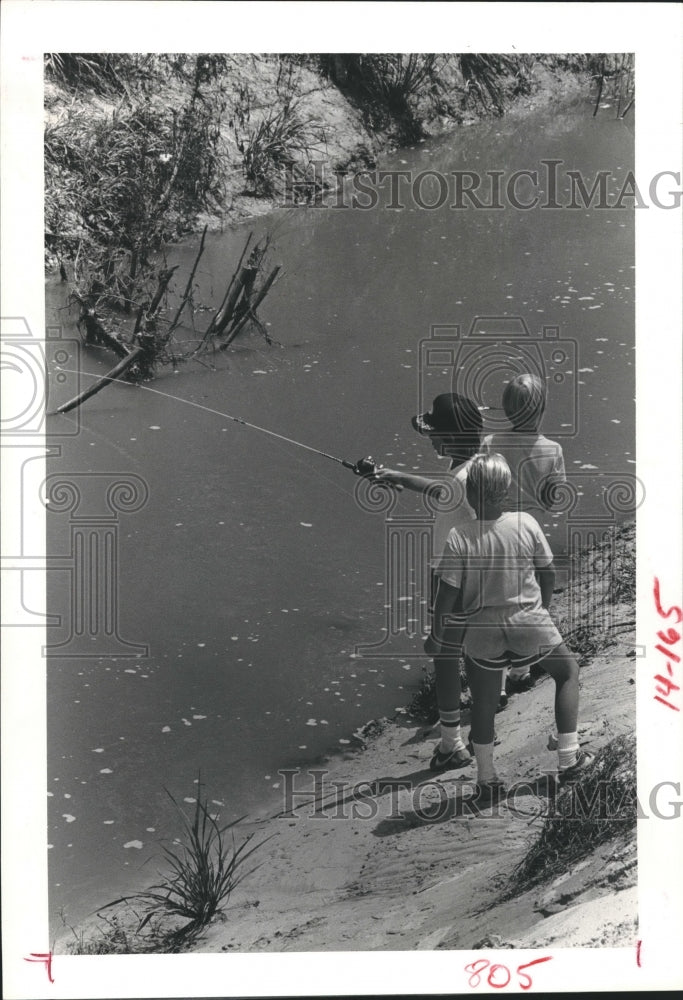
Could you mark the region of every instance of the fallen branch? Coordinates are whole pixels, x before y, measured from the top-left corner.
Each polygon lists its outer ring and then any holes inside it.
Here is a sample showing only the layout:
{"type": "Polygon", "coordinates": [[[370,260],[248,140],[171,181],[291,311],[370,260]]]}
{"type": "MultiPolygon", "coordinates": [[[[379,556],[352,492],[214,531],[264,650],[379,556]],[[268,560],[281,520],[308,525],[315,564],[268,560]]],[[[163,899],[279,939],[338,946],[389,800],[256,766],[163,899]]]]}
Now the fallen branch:
{"type": "Polygon", "coordinates": [[[94,308],[90,307],[86,301],[76,292],[72,292],[73,297],[79,304],[81,308],[81,314],[78,321],[78,326],[84,325],[86,332],[85,338],[86,344],[101,343],[111,349],[114,353],[123,358],[127,356],[129,352],[127,347],[106,330],[100,321],[94,308]]]}
{"type": "Polygon", "coordinates": [[[117,379],[128,370],[140,355],[144,353],[145,348],[138,346],[129,353],[108,373],[87,389],[82,392],[71,400],[58,407],[56,413],[66,413],[80,405],[80,404],[100,391],[106,385],[117,379]]]}

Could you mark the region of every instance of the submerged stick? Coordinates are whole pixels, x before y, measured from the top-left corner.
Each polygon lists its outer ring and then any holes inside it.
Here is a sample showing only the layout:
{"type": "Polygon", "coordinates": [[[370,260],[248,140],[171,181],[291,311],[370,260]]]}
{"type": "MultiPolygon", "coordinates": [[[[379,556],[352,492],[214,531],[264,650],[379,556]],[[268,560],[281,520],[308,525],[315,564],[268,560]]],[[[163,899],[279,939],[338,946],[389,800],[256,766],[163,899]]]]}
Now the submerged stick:
{"type": "Polygon", "coordinates": [[[224,297],[219,308],[214,314],[204,337],[208,337],[217,324],[218,319],[224,311],[234,284],[241,272],[242,264],[253,235],[253,231],[249,233],[236,268],[227,287],[224,297]]]}
{"type": "Polygon", "coordinates": [[[597,114],[602,94],[604,82],[605,74],[605,61],[603,57],[601,68],[601,72],[599,80],[597,97],[593,113],[594,118],[597,114]]]}
{"type": "Polygon", "coordinates": [[[604,81],[604,75],[601,75],[600,80],[599,78],[598,92],[594,109],[593,113],[593,117],[596,117],[598,111],[599,105],[601,99],[604,81]]]}
{"type": "Polygon", "coordinates": [[[224,343],[220,346],[220,350],[225,350],[243,328],[249,319],[254,317],[255,311],[271,287],[281,269],[279,265],[275,267],[249,307],[246,313],[235,326],[224,343]]]}
{"type": "Polygon", "coordinates": [[[204,250],[205,237],[208,229],[208,223],[204,228],[202,235],[198,252],[192,269],[180,304],[177,310],[176,314],[169,327],[169,336],[175,328],[179,320],[181,314],[191,292],[192,285],[196,271],[198,265],[204,250]]]}
{"type": "Polygon", "coordinates": [[[626,106],[620,117],[622,120],[635,102],[635,98],[631,98],[631,99],[626,106]]]}
{"type": "Polygon", "coordinates": [[[159,305],[170,280],[179,265],[176,265],[159,273],[158,287],[147,311],[150,316],[155,312],[159,305]]]}
{"type": "Polygon", "coordinates": [[[119,378],[145,350],[139,346],[135,348],[111,370],[107,374],[103,376],[93,385],[86,389],[68,402],[63,404],[57,408],[56,413],[66,413],[78,406],[86,400],[96,394],[106,385],[119,378]]]}
{"type": "Polygon", "coordinates": [[[233,317],[233,312],[244,288],[251,268],[242,265],[224,307],[219,314],[214,317],[215,323],[213,331],[214,335],[218,336],[224,331],[230,321],[233,317]]]}

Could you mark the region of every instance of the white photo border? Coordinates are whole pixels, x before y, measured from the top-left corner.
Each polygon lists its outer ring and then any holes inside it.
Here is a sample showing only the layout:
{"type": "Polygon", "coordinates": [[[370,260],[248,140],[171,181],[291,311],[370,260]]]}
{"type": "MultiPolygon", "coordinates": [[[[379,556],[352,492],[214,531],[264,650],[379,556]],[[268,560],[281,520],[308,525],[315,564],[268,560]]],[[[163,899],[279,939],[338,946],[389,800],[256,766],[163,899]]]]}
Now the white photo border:
{"type": "MultiPolygon", "coordinates": [[[[221,38],[227,52],[344,51],[634,52],[636,60],[636,178],[651,178],[664,169],[681,172],[681,8],[670,3],[290,3],[80,2],[76,0],[4,0],[2,40],[2,316],[11,334],[23,320],[35,338],[44,332],[42,120],[44,51],[213,51],[221,38]]],[[[436,951],[425,964],[412,952],[353,953],[353,975],[336,976],[336,962],[349,963],[349,953],[251,954],[187,954],[172,956],[57,956],[53,985],[27,957],[50,949],[47,914],[45,676],[41,628],[7,629],[3,636],[2,818],[3,954],[7,998],[282,996],[323,995],[343,984],[345,995],[375,995],[467,992],[466,963],[482,953],[436,951]]],[[[637,669],[638,784],[647,790],[663,779],[681,782],[681,720],[653,700],[656,632],[664,626],[653,601],[653,580],[658,576],[665,605],[681,605],[681,211],[652,208],[636,212],[637,475],[645,482],[649,501],[638,513],[638,643],[647,649],[637,669]]],[[[638,824],[640,966],[631,949],[555,949],[543,983],[546,992],[665,989],[683,986],[680,940],[683,927],[683,860],[680,849],[680,824],[651,818],[638,824]]],[[[44,509],[30,510],[33,555],[45,554],[44,509]]],[[[12,509],[11,465],[3,453],[5,512],[12,509]]],[[[3,530],[3,553],[13,556],[11,515],[3,530]]],[[[534,958],[532,951],[517,953],[520,962],[534,958]]]]}

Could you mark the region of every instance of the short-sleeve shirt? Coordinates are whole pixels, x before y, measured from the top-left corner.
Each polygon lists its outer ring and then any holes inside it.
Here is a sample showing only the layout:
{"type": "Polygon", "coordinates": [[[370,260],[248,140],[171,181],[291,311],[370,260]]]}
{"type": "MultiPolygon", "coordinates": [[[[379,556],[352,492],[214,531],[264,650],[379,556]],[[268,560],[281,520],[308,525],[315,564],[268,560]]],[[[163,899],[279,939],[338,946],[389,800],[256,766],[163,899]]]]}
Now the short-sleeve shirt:
{"type": "Polygon", "coordinates": [[[501,453],[511,469],[511,483],[505,509],[515,511],[527,511],[538,517],[544,516],[547,508],[541,497],[541,489],[553,483],[565,483],[566,477],[563,453],[560,444],[547,438],[543,434],[506,431],[487,435],[482,442],[482,451],[487,454],[501,453]]]}
{"type": "Polygon", "coordinates": [[[511,614],[521,610],[532,611],[542,607],[541,593],[534,570],[551,565],[553,557],[543,532],[534,517],[524,512],[506,512],[495,520],[476,520],[450,531],[437,574],[447,583],[462,591],[462,612],[473,615],[485,608],[511,614]]]}
{"type": "Polygon", "coordinates": [[[466,487],[468,470],[472,460],[468,460],[452,470],[452,478],[449,484],[447,500],[442,501],[442,507],[435,516],[432,535],[432,551],[434,555],[432,566],[435,570],[440,562],[448,534],[453,527],[458,527],[467,524],[476,519],[475,511],[469,505],[466,498],[466,487]]]}

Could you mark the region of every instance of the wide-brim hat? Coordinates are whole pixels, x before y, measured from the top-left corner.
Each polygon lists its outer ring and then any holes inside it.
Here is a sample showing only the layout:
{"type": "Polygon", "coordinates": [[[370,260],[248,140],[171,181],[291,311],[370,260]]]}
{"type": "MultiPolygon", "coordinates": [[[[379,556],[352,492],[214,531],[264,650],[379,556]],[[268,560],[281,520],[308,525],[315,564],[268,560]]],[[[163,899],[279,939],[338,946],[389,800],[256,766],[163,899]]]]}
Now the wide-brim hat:
{"type": "Polygon", "coordinates": [[[468,435],[477,436],[481,434],[483,423],[480,411],[474,402],[470,399],[457,393],[442,393],[434,399],[431,410],[423,414],[413,417],[412,424],[415,430],[422,434],[468,435]]]}

